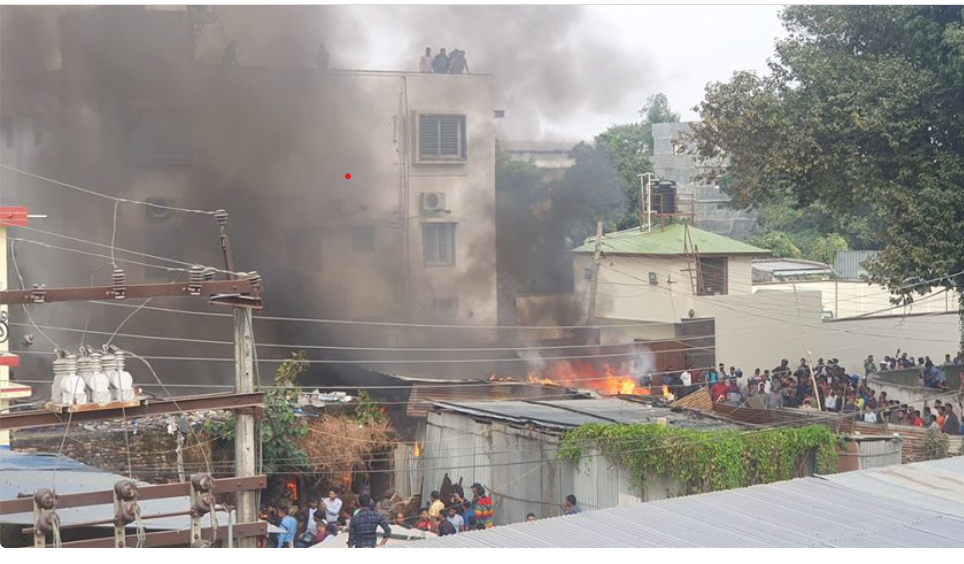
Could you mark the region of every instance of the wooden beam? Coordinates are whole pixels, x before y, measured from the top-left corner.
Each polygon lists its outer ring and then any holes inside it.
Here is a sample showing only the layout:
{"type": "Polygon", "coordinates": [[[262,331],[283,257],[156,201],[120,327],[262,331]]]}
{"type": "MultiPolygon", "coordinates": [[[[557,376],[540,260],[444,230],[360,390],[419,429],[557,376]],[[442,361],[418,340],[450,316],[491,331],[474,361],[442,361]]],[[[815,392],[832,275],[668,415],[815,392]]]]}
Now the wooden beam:
{"type": "MultiPolygon", "coordinates": [[[[265,488],[267,484],[267,477],[263,475],[242,478],[226,478],[214,480],[214,494],[230,494],[245,491],[259,491],[265,488]]],[[[113,503],[113,490],[59,495],[57,501],[57,509],[61,509],[113,503]]],[[[190,484],[186,482],[138,487],[138,500],[142,501],[183,496],[188,496],[190,492],[190,484]]],[[[17,499],[0,501],[0,515],[8,515],[33,511],[33,497],[17,499]]]]}
{"type": "Polygon", "coordinates": [[[194,411],[247,409],[264,407],[262,391],[240,394],[210,394],[162,400],[145,400],[139,407],[109,408],[96,410],[59,413],[47,410],[32,410],[16,412],[0,415],[0,430],[11,430],[29,427],[55,426],[66,423],[69,417],[72,423],[150,416],[194,411]]]}

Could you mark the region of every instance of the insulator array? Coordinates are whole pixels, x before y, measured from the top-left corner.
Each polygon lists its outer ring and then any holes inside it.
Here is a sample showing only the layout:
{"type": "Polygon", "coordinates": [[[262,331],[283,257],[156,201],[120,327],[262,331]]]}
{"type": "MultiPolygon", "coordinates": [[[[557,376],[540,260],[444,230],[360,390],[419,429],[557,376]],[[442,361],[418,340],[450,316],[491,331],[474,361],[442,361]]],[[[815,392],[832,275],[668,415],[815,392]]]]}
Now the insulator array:
{"type": "Polygon", "coordinates": [[[112,288],[111,292],[115,299],[124,299],[126,295],[127,279],[125,271],[122,269],[115,267],[112,273],[112,288]]]}

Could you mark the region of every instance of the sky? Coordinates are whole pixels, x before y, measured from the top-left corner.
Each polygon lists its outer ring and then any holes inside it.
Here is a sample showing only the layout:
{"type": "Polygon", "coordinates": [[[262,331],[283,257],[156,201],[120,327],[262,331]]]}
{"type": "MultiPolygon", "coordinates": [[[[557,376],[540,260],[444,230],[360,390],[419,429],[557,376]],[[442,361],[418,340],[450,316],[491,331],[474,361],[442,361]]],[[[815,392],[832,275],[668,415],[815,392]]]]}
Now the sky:
{"type": "MultiPolygon", "coordinates": [[[[515,135],[533,138],[564,140],[589,139],[613,124],[630,122],[638,119],[638,110],[649,95],[663,91],[684,120],[697,119],[697,114],[690,110],[701,101],[707,82],[727,80],[737,70],[765,71],[768,58],[772,56],[775,40],[786,35],[778,18],[779,6],[572,6],[567,8],[579,13],[574,23],[570,22],[559,32],[577,53],[583,44],[603,44],[615,51],[590,63],[602,68],[613,63],[615,57],[621,58],[620,72],[630,75],[616,88],[620,96],[569,111],[552,108],[543,112],[534,129],[528,116],[515,114],[511,102],[502,126],[515,135]]],[[[420,22],[432,23],[432,17],[419,11],[417,17],[406,17],[404,5],[392,8],[360,6],[352,8],[354,19],[365,23],[354,30],[363,34],[368,43],[362,64],[369,68],[401,70],[407,65],[416,66],[419,52],[400,54],[398,46],[427,35],[420,22]]],[[[506,75],[518,70],[509,67],[516,63],[513,56],[500,56],[498,60],[485,60],[485,42],[472,41],[476,17],[455,17],[438,31],[440,47],[459,45],[467,51],[469,61],[483,61],[471,70],[506,75]],[[466,46],[458,42],[460,37],[468,37],[466,46]]],[[[591,74],[576,81],[588,88],[605,88],[606,84],[589,85],[591,74]]],[[[527,44],[524,32],[514,49],[539,48],[527,44]]],[[[568,64],[567,60],[547,60],[536,63],[555,66],[568,64]]]]}

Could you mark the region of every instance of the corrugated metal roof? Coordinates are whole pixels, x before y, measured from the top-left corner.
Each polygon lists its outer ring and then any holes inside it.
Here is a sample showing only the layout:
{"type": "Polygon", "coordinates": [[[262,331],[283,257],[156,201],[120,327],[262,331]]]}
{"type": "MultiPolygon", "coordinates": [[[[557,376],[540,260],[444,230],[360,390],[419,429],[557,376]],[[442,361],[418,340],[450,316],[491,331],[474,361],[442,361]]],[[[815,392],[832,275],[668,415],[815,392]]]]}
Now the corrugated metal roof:
{"type": "Polygon", "coordinates": [[[854,472],[825,476],[826,480],[875,496],[880,495],[908,500],[917,505],[937,508],[960,517],[964,518],[964,458],[956,457],[925,463],[889,466],[869,469],[858,473],[854,472]]]}
{"type": "MultiPolygon", "coordinates": [[[[59,495],[87,492],[112,490],[115,483],[125,477],[100,470],[64,456],[20,453],[2,447],[0,451],[0,499],[9,500],[24,494],[31,495],[37,490],[43,488],[54,488],[59,495]]],[[[111,518],[114,514],[113,504],[97,505],[56,510],[63,525],[111,518]]],[[[191,509],[190,497],[157,499],[138,502],[145,517],[191,509]]],[[[148,529],[180,530],[190,528],[190,519],[187,515],[155,519],[144,519],[144,526],[148,529]]],[[[32,513],[0,515],[0,523],[30,525],[34,522],[32,513]]],[[[227,513],[217,512],[218,523],[227,524],[227,513]]],[[[143,482],[137,482],[141,485],[148,485],[143,482]]],[[[208,523],[208,516],[203,522],[208,523]]]]}
{"type": "Polygon", "coordinates": [[[438,408],[486,419],[501,420],[519,424],[531,424],[560,430],[567,429],[590,423],[654,423],[660,418],[666,418],[668,424],[696,428],[701,427],[718,429],[736,426],[713,419],[703,418],[690,412],[675,412],[667,407],[659,407],[639,402],[613,398],[540,401],[454,402],[435,402],[438,408]]]}
{"type": "Polygon", "coordinates": [[[425,417],[433,401],[469,401],[492,400],[503,401],[511,399],[524,400],[550,396],[557,397],[569,394],[577,395],[566,388],[537,384],[500,382],[472,382],[467,387],[461,380],[451,382],[433,382],[427,385],[412,384],[406,415],[414,417],[425,417]]]}
{"type": "MultiPolygon", "coordinates": [[[[684,245],[685,229],[682,224],[672,224],[662,230],[655,228],[649,233],[641,231],[637,228],[606,234],[603,238],[602,249],[604,253],[615,255],[623,254],[632,255],[684,255],[686,249],[684,245]]],[[[711,254],[769,256],[771,251],[753,246],[719,235],[690,226],[689,231],[691,240],[701,255],[711,254]]],[[[581,246],[572,251],[578,253],[593,253],[595,245],[593,236],[581,246]]]]}
{"type": "Polygon", "coordinates": [[[797,480],[620,507],[465,533],[412,543],[412,547],[478,548],[661,547],[964,547],[964,457],[797,480]],[[880,486],[882,478],[896,473],[917,486],[880,486]],[[929,497],[938,490],[945,492],[939,497],[929,497]]]}
{"type": "Polygon", "coordinates": [[[828,274],[833,272],[830,266],[826,264],[814,261],[782,258],[783,259],[770,259],[752,260],[752,269],[765,272],[775,275],[808,274],[828,274]]]}
{"type": "Polygon", "coordinates": [[[868,274],[864,265],[865,261],[873,257],[879,251],[855,250],[835,252],[834,266],[834,270],[841,279],[846,280],[859,280],[868,274]]]}

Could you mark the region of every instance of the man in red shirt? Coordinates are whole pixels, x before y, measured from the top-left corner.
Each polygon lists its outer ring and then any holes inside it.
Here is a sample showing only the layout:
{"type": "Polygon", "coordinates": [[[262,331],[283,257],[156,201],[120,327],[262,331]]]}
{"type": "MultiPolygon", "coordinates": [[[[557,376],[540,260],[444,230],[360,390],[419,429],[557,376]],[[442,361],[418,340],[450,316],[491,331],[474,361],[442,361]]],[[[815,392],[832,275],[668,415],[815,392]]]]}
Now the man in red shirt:
{"type": "Polygon", "coordinates": [[[916,427],[923,427],[923,420],[921,414],[919,410],[913,410],[913,413],[911,417],[912,425],[916,427]]]}
{"type": "Polygon", "coordinates": [[[726,397],[728,386],[722,379],[712,386],[711,391],[711,395],[713,402],[718,402],[722,398],[726,397]]]}

